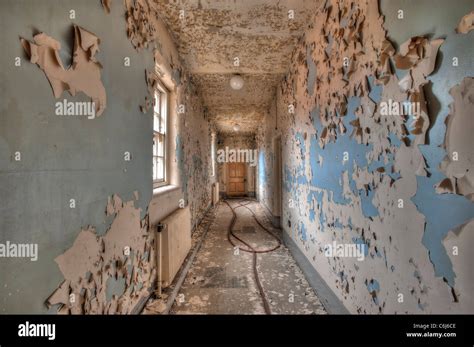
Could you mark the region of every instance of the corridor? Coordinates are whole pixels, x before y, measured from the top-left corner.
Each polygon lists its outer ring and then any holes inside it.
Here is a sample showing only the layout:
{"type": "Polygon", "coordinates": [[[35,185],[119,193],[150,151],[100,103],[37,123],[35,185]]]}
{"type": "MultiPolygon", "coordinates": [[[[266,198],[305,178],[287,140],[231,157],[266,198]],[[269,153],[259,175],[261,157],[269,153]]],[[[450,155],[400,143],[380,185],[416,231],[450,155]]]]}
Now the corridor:
{"type": "MultiPolygon", "coordinates": [[[[210,214],[210,225],[203,226],[208,228],[199,251],[186,276],[183,284],[169,313],[174,314],[325,314],[327,313],[288,250],[280,241],[280,231],[272,227],[263,209],[255,200],[241,199],[233,199],[220,203],[210,214]],[[261,284],[262,292],[258,289],[253,264],[253,254],[240,249],[250,249],[236,238],[243,240],[258,252],[257,261],[258,280],[261,284]],[[230,206],[235,209],[237,217],[232,229],[236,237],[230,236],[236,246],[229,242],[229,227],[233,217],[230,206]],[[266,312],[263,300],[269,308],[266,312]]],[[[161,300],[151,300],[145,308],[144,314],[164,313],[159,310],[167,306],[161,300]]],[[[203,230],[199,230],[198,235],[201,239],[203,230]]]]}

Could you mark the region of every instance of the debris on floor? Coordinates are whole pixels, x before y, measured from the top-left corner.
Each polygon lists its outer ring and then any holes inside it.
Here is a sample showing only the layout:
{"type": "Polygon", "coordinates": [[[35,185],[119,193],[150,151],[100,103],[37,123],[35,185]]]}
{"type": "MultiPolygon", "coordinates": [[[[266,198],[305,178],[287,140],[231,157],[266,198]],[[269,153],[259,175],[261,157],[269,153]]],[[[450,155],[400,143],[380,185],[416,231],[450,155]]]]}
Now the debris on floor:
{"type": "MultiPolygon", "coordinates": [[[[261,314],[265,313],[253,273],[252,260],[253,255],[232,247],[228,240],[227,229],[233,214],[225,203],[221,202],[214,211],[209,229],[200,249],[177,295],[169,314],[261,314]]],[[[324,307],[307,281],[287,248],[283,245],[269,253],[257,254],[257,267],[261,283],[273,314],[326,314],[324,307]]],[[[236,210],[238,216],[234,228],[234,233],[257,249],[274,246],[275,240],[259,226],[248,209],[241,208],[236,210]]],[[[272,228],[261,207],[257,202],[252,200],[247,206],[255,213],[259,221],[277,234],[282,232],[272,228]]],[[[161,314],[166,306],[165,299],[150,300],[145,309],[144,314],[161,314]]],[[[193,235],[193,247],[199,236],[204,228],[200,225],[193,235]]],[[[209,215],[206,222],[209,223],[209,215]]]]}

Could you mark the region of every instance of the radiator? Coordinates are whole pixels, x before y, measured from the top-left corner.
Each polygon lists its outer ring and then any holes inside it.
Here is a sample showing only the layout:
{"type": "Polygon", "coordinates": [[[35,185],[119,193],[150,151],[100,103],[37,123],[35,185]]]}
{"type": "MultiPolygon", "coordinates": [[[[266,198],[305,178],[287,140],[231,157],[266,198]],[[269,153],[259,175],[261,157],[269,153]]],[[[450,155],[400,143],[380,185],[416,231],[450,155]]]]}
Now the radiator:
{"type": "Polygon", "coordinates": [[[168,287],[172,282],[174,278],[191,248],[191,216],[189,206],[183,208],[179,208],[170,215],[161,221],[162,226],[157,238],[157,258],[159,287],[168,287]]]}
{"type": "Polygon", "coordinates": [[[215,182],[212,187],[212,203],[214,207],[219,201],[220,194],[219,187],[219,182],[215,182]]]}

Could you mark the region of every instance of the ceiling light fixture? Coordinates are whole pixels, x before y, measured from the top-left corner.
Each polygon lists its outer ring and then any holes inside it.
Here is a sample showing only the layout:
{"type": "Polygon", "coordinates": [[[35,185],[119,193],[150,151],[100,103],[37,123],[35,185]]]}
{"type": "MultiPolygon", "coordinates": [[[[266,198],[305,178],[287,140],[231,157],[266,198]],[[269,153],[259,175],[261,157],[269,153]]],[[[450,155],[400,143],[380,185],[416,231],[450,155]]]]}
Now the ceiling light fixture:
{"type": "Polygon", "coordinates": [[[233,130],[237,132],[238,131],[240,130],[240,125],[238,124],[234,124],[233,129],[233,130]]]}
{"type": "Polygon", "coordinates": [[[235,90],[239,90],[243,87],[244,83],[244,81],[242,77],[240,75],[236,74],[237,75],[233,75],[230,80],[230,84],[231,88],[235,90]]]}

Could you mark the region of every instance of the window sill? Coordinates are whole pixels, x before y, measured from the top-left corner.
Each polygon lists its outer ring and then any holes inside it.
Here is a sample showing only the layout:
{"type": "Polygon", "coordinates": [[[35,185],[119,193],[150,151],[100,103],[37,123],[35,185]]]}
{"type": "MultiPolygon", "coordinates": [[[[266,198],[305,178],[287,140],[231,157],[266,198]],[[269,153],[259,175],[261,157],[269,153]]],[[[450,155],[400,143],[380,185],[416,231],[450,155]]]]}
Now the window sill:
{"type": "Polygon", "coordinates": [[[171,192],[179,189],[181,187],[174,185],[166,185],[164,186],[158,187],[153,189],[153,197],[158,197],[156,196],[164,195],[171,192]]]}

